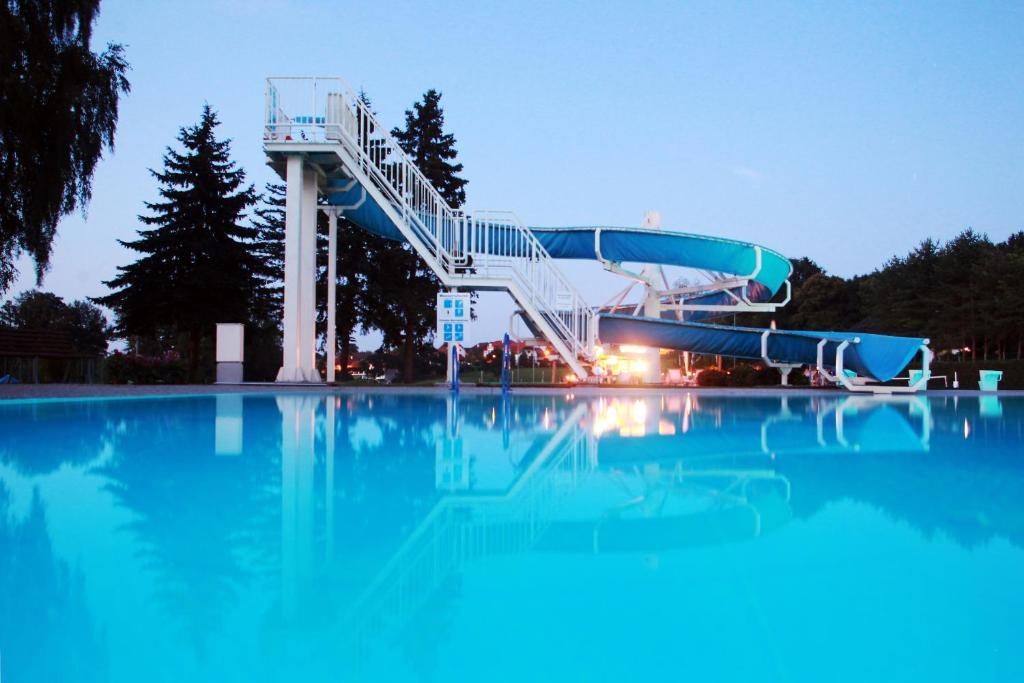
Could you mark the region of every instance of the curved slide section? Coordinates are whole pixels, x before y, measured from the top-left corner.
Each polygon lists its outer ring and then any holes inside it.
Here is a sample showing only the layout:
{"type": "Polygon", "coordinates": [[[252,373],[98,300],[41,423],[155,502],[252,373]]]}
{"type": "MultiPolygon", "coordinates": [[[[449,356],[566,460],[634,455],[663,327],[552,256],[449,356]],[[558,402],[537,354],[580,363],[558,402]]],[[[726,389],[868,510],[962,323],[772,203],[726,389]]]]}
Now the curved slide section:
{"type": "MultiPolygon", "coordinates": [[[[812,365],[817,362],[819,342],[825,338],[824,366],[835,369],[834,360],[838,346],[844,341],[851,342],[844,353],[844,366],[863,376],[882,382],[892,380],[907,366],[925,343],[925,339],[868,334],[802,331],[770,330],[767,342],[768,355],[774,362],[812,365]]],[[[762,337],[766,330],[762,329],[665,320],[613,314],[603,314],[599,316],[598,337],[605,343],[626,343],[756,360],[762,359],[762,337]]]]}
{"type": "MultiPolygon", "coordinates": [[[[765,300],[774,295],[790,275],[791,265],[785,257],[770,249],[739,241],[679,232],[634,228],[596,226],[556,228],[530,226],[530,230],[552,257],[558,259],[604,260],[618,262],[653,263],[708,270],[738,276],[747,276],[766,290],[758,293],[758,299],[765,300]]],[[[329,204],[355,207],[345,210],[346,218],[364,230],[393,240],[403,240],[402,235],[380,207],[357,186],[328,193],[329,204]]],[[[489,246],[489,250],[498,253],[509,240],[503,239],[501,226],[489,228],[487,239],[480,242],[489,246]]]]}
{"type": "Polygon", "coordinates": [[[770,249],[739,241],[680,232],[635,228],[590,226],[561,228],[535,227],[529,228],[553,258],[567,259],[594,259],[621,262],[652,263],[700,269],[747,277],[765,287],[768,299],[777,292],[791,273],[791,265],[785,257],[770,249]]]}

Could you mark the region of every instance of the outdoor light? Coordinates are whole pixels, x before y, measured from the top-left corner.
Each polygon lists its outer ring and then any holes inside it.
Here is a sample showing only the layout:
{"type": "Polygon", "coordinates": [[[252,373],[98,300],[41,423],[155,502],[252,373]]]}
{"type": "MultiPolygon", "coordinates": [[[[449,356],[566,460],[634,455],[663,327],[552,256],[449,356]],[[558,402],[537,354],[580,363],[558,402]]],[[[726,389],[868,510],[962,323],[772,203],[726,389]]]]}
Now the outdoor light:
{"type": "Polygon", "coordinates": [[[628,344],[623,344],[619,346],[619,351],[623,353],[634,354],[640,354],[648,352],[648,348],[644,346],[628,344]]]}

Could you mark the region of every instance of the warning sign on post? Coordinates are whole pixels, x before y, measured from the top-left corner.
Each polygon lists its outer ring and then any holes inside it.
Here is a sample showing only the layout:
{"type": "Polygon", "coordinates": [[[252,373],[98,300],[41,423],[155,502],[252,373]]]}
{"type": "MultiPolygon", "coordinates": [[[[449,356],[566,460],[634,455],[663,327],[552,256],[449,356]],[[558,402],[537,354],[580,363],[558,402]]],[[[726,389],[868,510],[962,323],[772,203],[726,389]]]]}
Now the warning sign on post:
{"type": "Polygon", "coordinates": [[[464,343],[469,331],[470,318],[471,314],[470,293],[442,293],[437,294],[437,338],[444,343],[464,343]]]}

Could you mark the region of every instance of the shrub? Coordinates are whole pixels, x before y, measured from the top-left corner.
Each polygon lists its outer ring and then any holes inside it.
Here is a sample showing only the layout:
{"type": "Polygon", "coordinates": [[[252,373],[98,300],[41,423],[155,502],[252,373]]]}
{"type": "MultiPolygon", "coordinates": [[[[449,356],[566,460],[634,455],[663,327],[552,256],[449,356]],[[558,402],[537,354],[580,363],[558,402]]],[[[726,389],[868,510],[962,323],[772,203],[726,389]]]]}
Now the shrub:
{"type": "Polygon", "coordinates": [[[116,384],[178,384],[185,383],[187,376],[187,368],[178,355],[172,351],[157,357],[115,352],[106,358],[106,378],[109,383],[116,384]]]}
{"type": "Polygon", "coordinates": [[[719,387],[726,386],[728,378],[725,372],[712,368],[707,368],[700,371],[697,377],[697,382],[699,386],[708,387],[719,387]]]}
{"type": "Polygon", "coordinates": [[[729,386],[742,387],[751,387],[761,384],[758,371],[752,366],[744,364],[740,364],[735,367],[728,373],[726,382],[729,386]]]}

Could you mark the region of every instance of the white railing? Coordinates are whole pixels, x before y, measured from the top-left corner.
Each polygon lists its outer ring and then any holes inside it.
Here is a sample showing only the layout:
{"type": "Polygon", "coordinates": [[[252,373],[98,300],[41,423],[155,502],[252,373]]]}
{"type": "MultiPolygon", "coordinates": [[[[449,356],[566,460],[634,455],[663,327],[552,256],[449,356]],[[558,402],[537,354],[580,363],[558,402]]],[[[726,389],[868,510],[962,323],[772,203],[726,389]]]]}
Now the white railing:
{"type": "Polygon", "coordinates": [[[512,212],[465,212],[451,208],[359,96],[339,78],[271,78],[267,80],[264,142],[304,142],[340,144],[357,167],[398,213],[417,249],[447,281],[462,281],[469,287],[475,281],[507,281],[511,293],[527,300],[519,302],[543,329],[546,324],[565,348],[570,364],[580,357],[591,357],[595,332],[595,315],[590,307],[566,278],[534,235],[512,212]]]}

